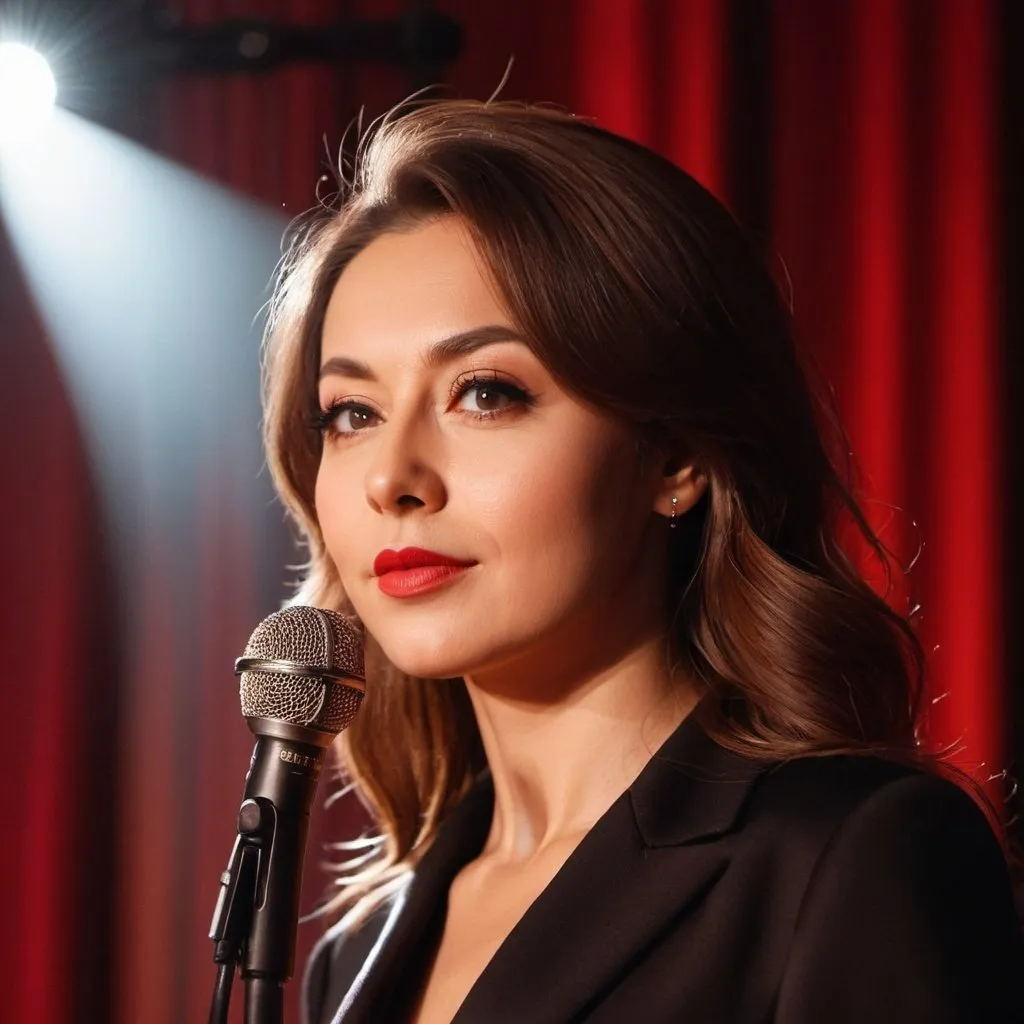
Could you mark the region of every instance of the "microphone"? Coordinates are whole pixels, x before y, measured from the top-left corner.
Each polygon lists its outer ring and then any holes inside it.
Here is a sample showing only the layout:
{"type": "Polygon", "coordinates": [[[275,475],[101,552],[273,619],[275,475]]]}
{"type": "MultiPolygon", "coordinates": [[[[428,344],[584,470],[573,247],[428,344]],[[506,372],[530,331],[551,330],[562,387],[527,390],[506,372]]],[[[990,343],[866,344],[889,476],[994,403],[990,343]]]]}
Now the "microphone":
{"type": "Polygon", "coordinates": [[[210,1016],[210,1024],[226,1024],[230,989],[236,963],[246,984],[245,1024],[280,1024],[283,1019],[283,985],[293,975],[302,865],[311,807],[327,747],[355,716],[365,693],[362,634],[356,623],[330,610],[297,605],[270,615],[256,627],[234,669],[240,676],[241,711],[256,738],[237,821],[237,836],[221,885],[210,934],[215,944],[214,961],[220,966],[210,1016]]]}

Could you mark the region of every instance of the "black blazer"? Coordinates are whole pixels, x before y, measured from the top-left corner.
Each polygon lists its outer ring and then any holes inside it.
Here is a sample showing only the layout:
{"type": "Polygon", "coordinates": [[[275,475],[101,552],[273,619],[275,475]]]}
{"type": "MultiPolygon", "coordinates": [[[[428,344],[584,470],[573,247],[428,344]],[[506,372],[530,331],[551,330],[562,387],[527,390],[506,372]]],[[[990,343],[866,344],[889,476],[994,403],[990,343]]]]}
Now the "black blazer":
{"type": "MultiPolygon", "coordinates": [[[[621,1024],[625,1022],[705,1024],[947,1024],[1024,1022],[1024,944],[1001,851],[983,814],[957,786],[933,776],[869,757],[827,756],[765,766],[741,758],[713,743],[690,716],[670,737],[633,783],[592,828],[496,952],[454,1018],[455,1024],[621,1024]]],[[[490,824],[494,790],[485,774],[452,813],[408,885],[358,929],[333,928],[311,956],[303,985],[306,1024],[394,1024],[406,1020],[440,936],[448,888],[459,868],[480,852],[490,824]]]]}

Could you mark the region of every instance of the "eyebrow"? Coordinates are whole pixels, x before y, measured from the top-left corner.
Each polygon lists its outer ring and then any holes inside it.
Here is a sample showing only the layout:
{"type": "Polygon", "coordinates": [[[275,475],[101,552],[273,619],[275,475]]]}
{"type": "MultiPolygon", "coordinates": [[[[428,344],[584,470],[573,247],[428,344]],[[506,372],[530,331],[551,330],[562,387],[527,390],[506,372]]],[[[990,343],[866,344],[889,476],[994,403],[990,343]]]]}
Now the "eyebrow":
{"type": "MultiPolygon", "coordinates": [[[[424,355],[423,363],[427,369],[434,369],[484,346],[507,341],[524,342],[522,336],[508,326],[488,325],[475,328],[441,339],[433,344],[424,355]]],[[[322,364],[319,371],[319,379],[332,375],[338,375],[360,380],[377,381],[376,376],[368,365],[352,358],[343,356],[333,356],[322,364]]]]}

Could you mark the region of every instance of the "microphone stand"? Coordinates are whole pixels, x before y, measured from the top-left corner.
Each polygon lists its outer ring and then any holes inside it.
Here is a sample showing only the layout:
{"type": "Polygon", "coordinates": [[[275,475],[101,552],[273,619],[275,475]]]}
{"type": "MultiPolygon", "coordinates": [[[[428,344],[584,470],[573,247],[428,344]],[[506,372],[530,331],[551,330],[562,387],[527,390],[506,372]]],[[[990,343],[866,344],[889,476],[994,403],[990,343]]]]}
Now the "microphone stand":
{"type": "Polygon", "coordinates": [[[226,870],[221,876],[221,885],[209,936],[215,942],[214,962],[219,965],[208,1024],[228,1024],[228,1012],[235,969],[250,931],[256,897],[256,887],[259,864],[260,840],[249,833],[242,815],[246,808],[244,803],[239,815],[238,832],[226,870]]]}

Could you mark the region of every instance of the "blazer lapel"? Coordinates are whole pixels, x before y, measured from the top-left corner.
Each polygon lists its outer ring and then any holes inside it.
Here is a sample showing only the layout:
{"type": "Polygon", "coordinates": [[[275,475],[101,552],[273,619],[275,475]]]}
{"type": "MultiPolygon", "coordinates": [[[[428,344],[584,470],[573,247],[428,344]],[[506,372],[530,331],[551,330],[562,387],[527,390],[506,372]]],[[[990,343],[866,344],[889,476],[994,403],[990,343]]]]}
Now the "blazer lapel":
{"type": "Polygon", "coordinates": [[[482,849],[490,826],[493,804],[493,793],[489,773],[485,772],[451,814],[408,882],[395,898],[388,918],[376,943],[337,1011],[331,1024],[380,1024],[379,1006],[389,999],[394,989],[407,975],[408,965],[420,951],[421,944],[429,939],[428,932],[438,910],[446,904],[449,887],[458,871],[482,849]]]}
{"type": "Polygon", "coordinates": [[[461,1006],[452,1024],[522,1024],[561,1024],[578,1018],[628,971],[631,963],[712,886],[728,866],[725,845],[711,841],[733,828],[756,777],[767,767],[731,754],[710,740],[690,715],[670,737],[633,783],[591,830],[505,940],[461,1006]]]}
{"type": "MultiPolygon", "coordinates": [[[[593,827],[504,941],[461,1005],[452,1024],[563,1024],[580,1016],[610,988],[634,960],[714,884],[728,865],[725,848],[712,840],[729,832],[737,821],[755,779],[767,767],[725,751],[704,734],[692,712],[656,753],[638,777],[593,827]]],[[[380,1024],[380,1009],[423,942],[457,872],[483,848],[493,809],[493,788],[486,772],[455,810],[396,901],[382,933],[334,1018],[333,1024],[380,1024]]]]}

